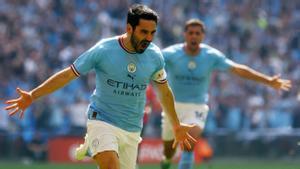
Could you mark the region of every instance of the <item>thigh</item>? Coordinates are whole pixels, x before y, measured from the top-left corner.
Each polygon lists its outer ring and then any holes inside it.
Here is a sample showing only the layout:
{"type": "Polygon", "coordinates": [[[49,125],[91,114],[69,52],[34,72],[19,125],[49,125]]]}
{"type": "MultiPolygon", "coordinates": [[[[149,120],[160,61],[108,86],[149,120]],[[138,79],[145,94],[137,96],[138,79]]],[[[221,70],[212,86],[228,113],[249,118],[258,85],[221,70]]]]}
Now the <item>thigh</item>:
{"type": "Polygon", "coordinates": [[[99,167],[99,168],[104,169],[120,169],[119,159],[117,153],[114,151],[105,151],[100,153],[99,153],[94,156],[93,157],[93,158],[96,162],[99,167]]]}
{"type": "Polygon", "coordinates": [[[175,140],[174,139],[174,135],[172,126],[167,115],[165,114],[167,113],[162,112],[162,140],[167,141],[175,140]]]}
{"type": "Polygon", "coordinates": [[[141,140],[140,135],[140,133],[138,133],[122,132],[122,140],[119,149],[119,153],[120,165],[122,169],[135,169],[136,167],[137,157],[138,149],[138,145],[141,140]]]}
{"type": "Polygon", "coordinates": [[[109,152],[114,152],[118,155],[118,137],[114,131],[114,126],[112,126],[104,122],[96,120],[89,120],[87,124],[87,132],[88,136],[87,140],[90,152],[92,157],[100,153],[108,151],[109,152]]]}
{"type": "Polygon", "coordinates": [[[208,114],[209,108],[207,105],[203,104],[191,104],[181,103],[177,103],[176,106],[176,110],[180,119],[181,122],[188,124],[196,124],[199,128],[203,130],[205,126],[206,120],[208,114]]]}
{"type": "Polygon", "coordinates": [[[120,148],[119,155],[120,161],[120,165],[122,169],[135,169],[136,167],[137,156],[138,148],[138,143],[135,144],[129,145],[128,145],[122,148],[120,148]]]}

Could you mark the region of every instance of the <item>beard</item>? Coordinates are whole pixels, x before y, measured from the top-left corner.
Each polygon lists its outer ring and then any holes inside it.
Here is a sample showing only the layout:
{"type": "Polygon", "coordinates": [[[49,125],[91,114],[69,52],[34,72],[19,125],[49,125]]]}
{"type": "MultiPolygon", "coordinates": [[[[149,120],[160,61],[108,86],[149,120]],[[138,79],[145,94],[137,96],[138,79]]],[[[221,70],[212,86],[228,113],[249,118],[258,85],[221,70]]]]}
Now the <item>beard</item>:
{"type": "Polygon", "coordinates": [[[133,33],[130,39],[130,41],[133,47],[137,53],[143,53],[147,48],[151,42],[151,41],[146,40],[144,39],[145,40],[140,40],[136,37],[134,33],[133,33]]]}

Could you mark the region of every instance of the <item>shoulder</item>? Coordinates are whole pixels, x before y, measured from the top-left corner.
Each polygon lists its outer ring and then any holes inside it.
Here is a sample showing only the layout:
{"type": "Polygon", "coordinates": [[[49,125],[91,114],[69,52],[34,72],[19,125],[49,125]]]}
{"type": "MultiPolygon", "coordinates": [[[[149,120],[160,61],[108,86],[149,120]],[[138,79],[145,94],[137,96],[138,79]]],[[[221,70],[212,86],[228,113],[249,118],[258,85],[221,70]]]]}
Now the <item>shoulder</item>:
{"type": "Polygon", "coordinates": [[[183,43],[179,43],[181,44],[175,44],[168,47],[164,49],[163,49],[162,53],[164,58],[166,62],[170,62],[168,61],[173,60],[183,55],[181,54],[184,53],[183,48],[183,43]]]}
{"type": "Polygon", "coordinates": [[[102,39],[96,43],[95,47],[98,48],[102,48],[102,49],[114,47],[118,42],[118,37],[116,36],[117,37],[106,38],[102,39]]]}
{"type": "Polygon", "coordinates": [[[108,38],[99,40],[97,43],[86,51],[84,53],[82,56],[87,56],[94,59],[95,60],[99,61],[102,57],[103,56],[105,56],[105,54],[113,50],[111,49],[114,48],[116,46],[117,40],[114,36],[113,38],[108,38]]]}
{"type": "Polygon", "coordinates": [[[161,49],[155,44],[154,43],[150,43],[150,45],[149,45],[147,50],[146,51],[153,53],[161,53],[161,49]]]}
{"type": "Polygon", "coordinates": [[[182,51],[183,47],[183,43],[177,43],[179,44],[175,44],[167,47],[162,50],[162,53],[165,54],[172,54],[176,53],[180,51],[182,51]]]}
{"type": "Polygon", "coordinates": [[[161,52],[160,48],[153,43],[151,43],[148,47],[146,51],[145,50],[144,54],[148,60],[149,61],[150,61],[155,64],[160,66],[163,65],[164,61],[164,59],[161,52]]]}
{"type": "Polygon", "coordinates": [[[153,43],[151,43],[148,47],[146,51],[145,50],[146,53],[151,55],[151,57],[156,57],[161,58],[162,57],[162,53],[160,48],[156,45],[153,43]]]}
{"type": "Polygon", "coordinates": [[[219,57],[225,57],[225,56],[222,52],[215,48],[209,45],[202,43],[200,45],[201,50],[204,50],[205,53],[212,56],[219,57]]]}

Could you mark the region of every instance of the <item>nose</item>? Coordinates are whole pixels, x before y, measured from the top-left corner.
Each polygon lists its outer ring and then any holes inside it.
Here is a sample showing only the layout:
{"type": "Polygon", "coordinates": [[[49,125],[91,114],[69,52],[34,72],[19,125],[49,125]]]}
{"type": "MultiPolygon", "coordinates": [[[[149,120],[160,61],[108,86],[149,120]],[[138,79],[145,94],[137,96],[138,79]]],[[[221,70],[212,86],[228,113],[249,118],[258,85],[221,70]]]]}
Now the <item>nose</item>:
{"type": "Polygon", "coordinates": [[[150,42],[152,42],[153,38],[153,35],[152,34],[148,34],[146,37],[146,40],[150,42]]]}
{"type": "Polygon", "coordinates": [[[196,38],[197,36],[197,34],[196,33],[192,33],[191,36],[192,38],[196,38]]]}

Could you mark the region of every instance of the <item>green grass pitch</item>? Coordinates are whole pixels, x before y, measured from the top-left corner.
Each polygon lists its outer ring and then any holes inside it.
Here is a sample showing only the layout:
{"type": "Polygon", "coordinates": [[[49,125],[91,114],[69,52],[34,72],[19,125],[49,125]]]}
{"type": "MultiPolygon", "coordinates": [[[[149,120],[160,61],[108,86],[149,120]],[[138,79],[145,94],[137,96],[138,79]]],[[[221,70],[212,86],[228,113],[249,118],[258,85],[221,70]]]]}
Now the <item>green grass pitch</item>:
{"type": "MultiPolygon", "coordinates": [[[[199,166],[199,165],[195,166],[194,169],[300,169],[300,159],[278,160],[273,160],[245,159],[217,159],[199,166]]],[[[92,164],[59,164],[41,163],[37,163],[29,164],[25,165],[17,161],[13,162],[6,162],[0,161],[0,168],[6,169],[96,169],[96,165],[92,164]]],[[[139,169],[159,169],[159,165],[155,164],[151,165],[139,165],[139,169]]],[[[171,169],[175,169],[178,167],[174,164],[171,169]]]]}

